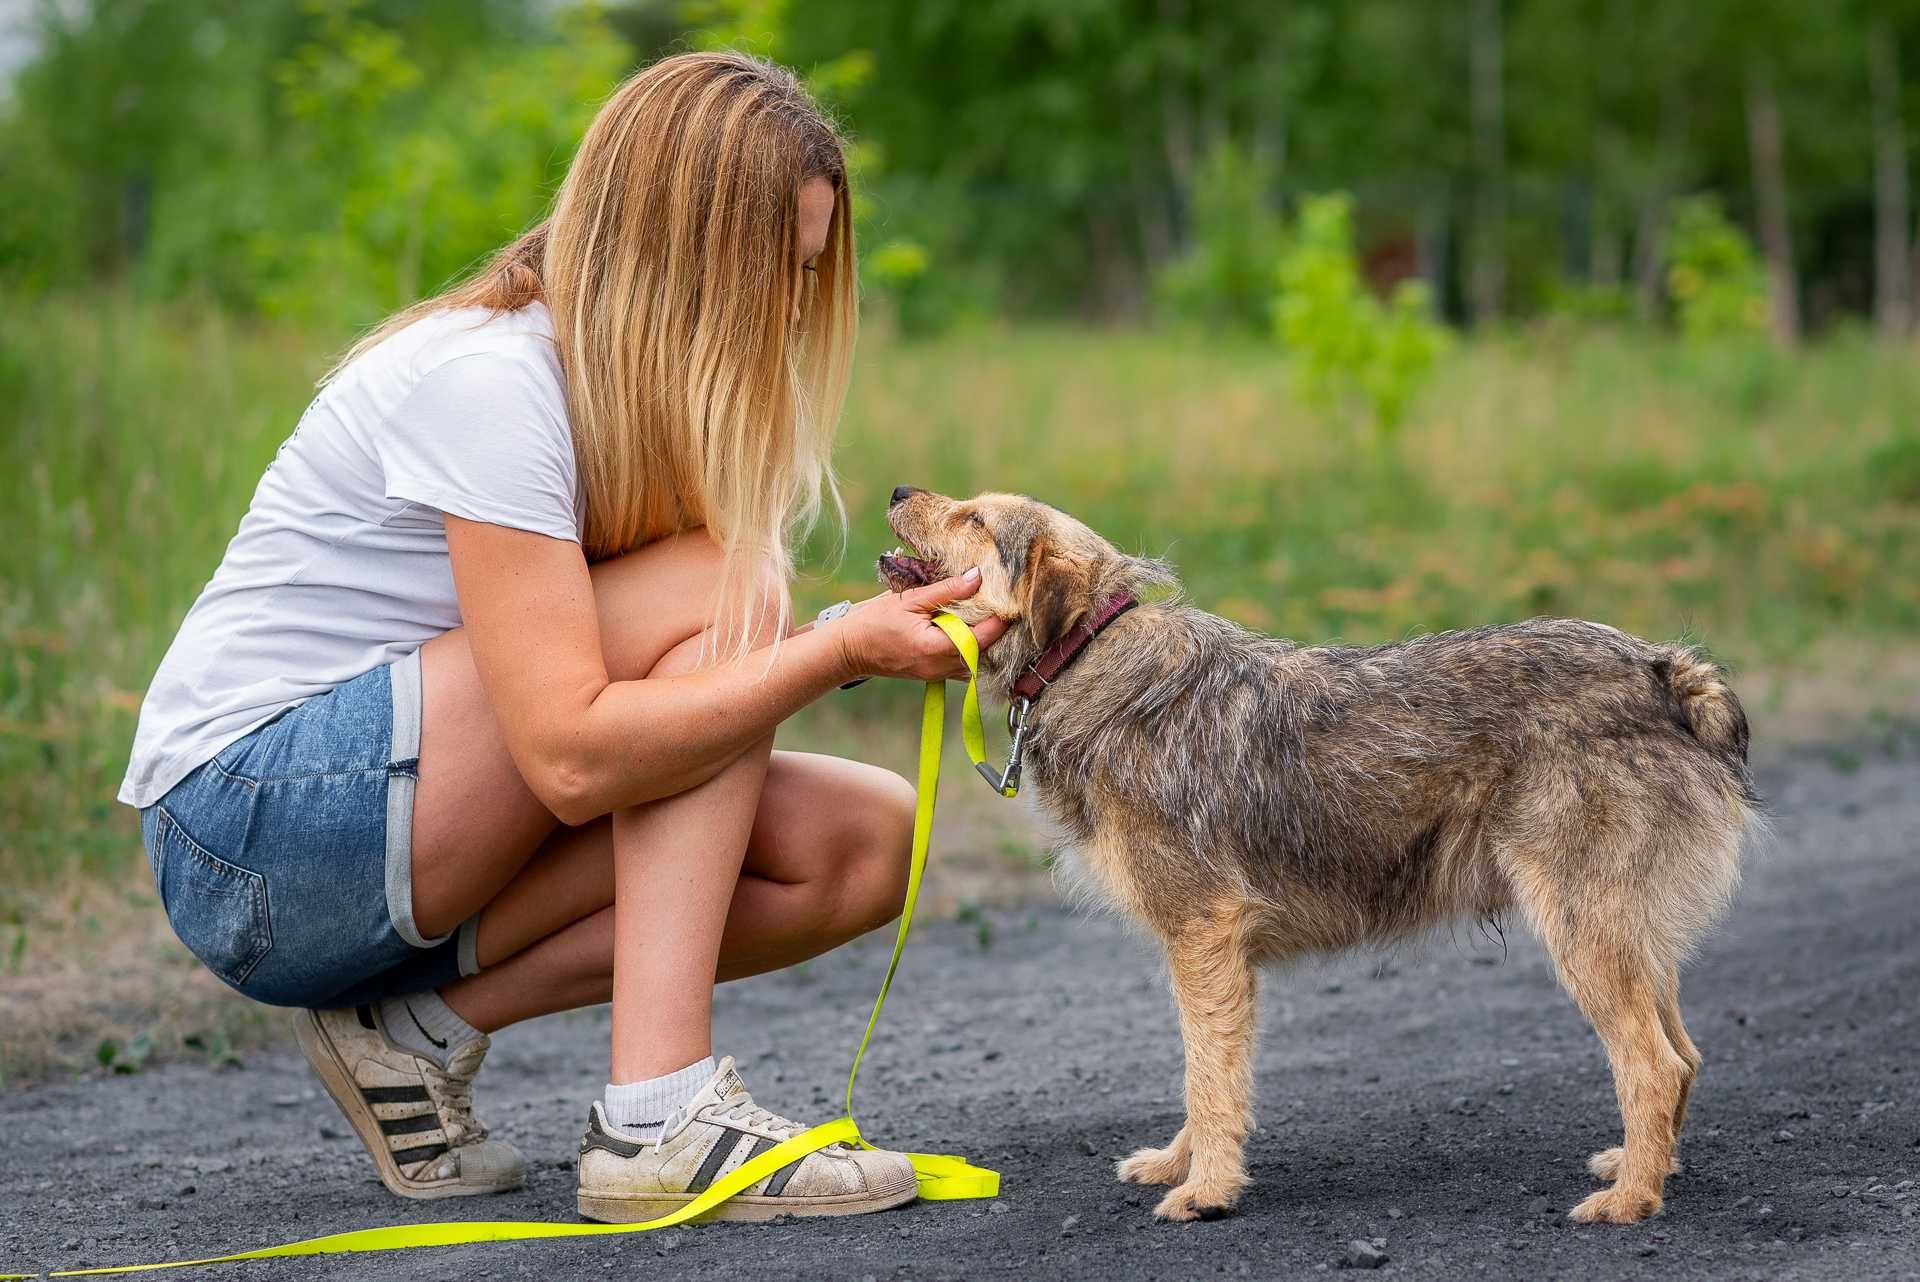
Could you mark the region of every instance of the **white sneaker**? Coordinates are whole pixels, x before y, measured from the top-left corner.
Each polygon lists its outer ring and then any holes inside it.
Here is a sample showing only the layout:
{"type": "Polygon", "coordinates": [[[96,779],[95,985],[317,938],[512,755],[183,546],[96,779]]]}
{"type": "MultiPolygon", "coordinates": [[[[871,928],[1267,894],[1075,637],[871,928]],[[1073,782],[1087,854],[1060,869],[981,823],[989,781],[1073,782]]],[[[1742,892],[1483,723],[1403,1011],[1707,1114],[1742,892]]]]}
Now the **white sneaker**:
{"type": "Polygon", "coordinates": [[[425,1199],[510,1191],[524,1186],[525,1162],[513,1145],[488,1138],[488,1129],[472,1115],[472,1084],[491,1042],[484,1035],[455,1052],[446,1069],[389,1041],[376,1006],[362,1005],[348,1008],[299,1011],[294,1020],[297,1041],[314,1070],[363,1143],[388,1190],[402,1197],[425,1199]]]}
{"type": "MultiPolygon", "coordinates": [[[[669,1117],[657,1141],[609,1124],[600,1101],[593,1103],[580,1147],[578,1209],[583,1218],[608,1223],[637,1223],[669,1214],[742,1164],[807,1128],[756,1106],[728,1056],[692,1100],[669,1117]]],[[[761,1221],[778,1216],[854,1215],[896,1207],[916,1198],[916,1177],[910,1162],[903,1154],[834,1144],[798,1159],[704,1214],[701,1219],[761,1221]]]]}

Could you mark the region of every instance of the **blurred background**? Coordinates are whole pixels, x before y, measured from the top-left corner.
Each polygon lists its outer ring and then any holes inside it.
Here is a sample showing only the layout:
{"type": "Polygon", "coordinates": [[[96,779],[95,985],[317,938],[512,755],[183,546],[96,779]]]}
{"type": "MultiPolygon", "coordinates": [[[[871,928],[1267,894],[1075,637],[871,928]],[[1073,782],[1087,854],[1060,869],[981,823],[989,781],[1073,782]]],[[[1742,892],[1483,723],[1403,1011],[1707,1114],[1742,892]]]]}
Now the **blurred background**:
{"type": "MultiPolygon", "coordinates": [[[[852,137],[866,329],[836,461],[851,525],[811,541],[801,608],[870,592],[892,486],[1022,489],[1074,511],[1129,548],[1171,558],[1200,605],[1303,641],[1395,639],[1414,631],[1560,613],[1703,643],[1734,668],[1762,745],[1810,738],[1855,762],[1920,711],[1920,373],[1916,373],[1914,140],[1920,137],[1920,5],[1906,0],[918,0],[636,0],[0,0],[0,1076],[100,1065],[134,1072],[153,1055],[231,1058],[269,1025],[190,964],[155,909],[133,814],[113,802],[144,685],[324,369],[358,331],[463,273],[542,213],[596,104],[635,66],[683,48],[742,47],[800,69],[852,137]]],[[[1046,841],[1023,810],[995,802],[961,770],[949,776],[931,911],[972,916],[1045,887],[1046,841]]],[[[910,767],[914,691],[868,687],[809,710],[781,740],[910,767]]]]}

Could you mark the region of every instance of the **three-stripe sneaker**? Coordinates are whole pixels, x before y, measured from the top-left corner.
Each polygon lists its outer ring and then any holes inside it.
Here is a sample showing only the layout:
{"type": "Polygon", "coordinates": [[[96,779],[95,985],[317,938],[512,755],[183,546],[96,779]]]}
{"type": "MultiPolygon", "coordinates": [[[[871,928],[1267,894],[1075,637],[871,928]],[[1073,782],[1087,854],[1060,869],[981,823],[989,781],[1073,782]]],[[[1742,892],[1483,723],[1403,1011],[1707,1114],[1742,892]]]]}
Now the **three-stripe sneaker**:
{"type": "Polygon", "coordinates": [[[297,1040],[312,1067],[369,1152],[386,1187],[399,1196],[422,1199],[511,1191],[524,1185],[524,1160],[513,1146],[491,1138],[472,1112],[472,1084],[491,1041],[483,1036],[455,1051],[445,1069],[391,1042],[385,1034],[377,1006],[298,1011],[294,1021],[297,1040]]]}
{"type": "MultiPolygon", "coordinates": [[[[637,1223],[671,1213],[747,1161],[806,1128],[756,1106],[728,1056],[694,1098],[668,1118],[658,1139],[645,1139],[608,1122],[600,1101],[593,1103],[580,1147],[578,1209],[583,1218],[608,1223],[637,1223]]],[[[917,1182],[910,1161],[903,1154],[834,1144],[795,1160],[703,1215],[702,1219],[760,1221],[779,1216],[855,1215],[890,1208],[915,1199],[917,1182]]]]}

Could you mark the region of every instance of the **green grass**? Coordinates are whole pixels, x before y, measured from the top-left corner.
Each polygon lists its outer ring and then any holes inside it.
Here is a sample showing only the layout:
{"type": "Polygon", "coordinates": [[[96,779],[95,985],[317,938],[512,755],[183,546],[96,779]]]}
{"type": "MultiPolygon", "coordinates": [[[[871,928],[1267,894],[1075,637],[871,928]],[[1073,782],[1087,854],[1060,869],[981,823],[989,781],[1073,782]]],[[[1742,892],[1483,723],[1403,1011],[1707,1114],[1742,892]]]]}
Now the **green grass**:
{"type": "MultiPolygon", "coordinates": [[[[868,344],[836,458],[852,520],[845,564],[823,564],[831,539],[817,537],[803,607],[873,590],[868,558],[893,542],[881,519],[885,495],[901,481],[957,492],[1013,487],[1068,507],[1128,548],[1171,558],[1195,601],[1252,625],[1304,639],[1384,640],[1414,631],[1554,613],[1588,615],[1652,636],[1691,635],[1740,665],[1792,666],[1833,633],[1892,648],[1909,642],[1920,620],[1920,372],[1911,359],[1847,337],[1790,360],[1760,349],[1694,351],[1657,337],[1550,331],[1460,344],[1391,443],[1346,418],[1305,409],[1274,351],[1256,342],[1183,335],[1014,329],[917,344],[868,344]]],[[[0,347],[0,925],[24,923],[32,889],[75,871],[118,873],[139,860],[133,817],[114,803],[141,689],[242,514],[256,480],[345,336],[275,329],[196,309],[145,310],[113,296],[2,309],[0,347]]],[[[912,691],[867,691],[809,712],[786,740],[833,748],[881,743],[904,764],[912,691]]]]}

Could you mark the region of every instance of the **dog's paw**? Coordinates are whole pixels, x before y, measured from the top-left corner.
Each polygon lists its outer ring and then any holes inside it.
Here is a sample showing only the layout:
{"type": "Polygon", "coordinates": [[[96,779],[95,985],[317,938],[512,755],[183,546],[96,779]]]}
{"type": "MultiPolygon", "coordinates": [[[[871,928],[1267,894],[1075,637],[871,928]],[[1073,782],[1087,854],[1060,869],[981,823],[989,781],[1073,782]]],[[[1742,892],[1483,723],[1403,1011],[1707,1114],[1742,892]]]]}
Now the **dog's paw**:
{"type": "Polygon", "coordinates": [[[1655,1214],[1661,1209],[1662,1200],[1659,1194],[1629,1190],[1617,1185],[1593,1194],[1569,1211],[1569,1218],[1579,1223],[1598,1223],[1631,1224],[1655,1214]]]}
{"type": "Polygon", "coordinates": [[[1234,1185],[1223,1187],[1208,1188],[1195,1181],[1175,1187],[1157,1205],[1154,1213],[1158,1219],[1176,1222],[1219,1219],[1231,1214],[1239,1198],[1240,1188],[1234,1185]]]}
{"type": "MultiPolygon", "coordinates": [[[[1624,1149],[1619,1145],[1593,1153],[1588,1160],[1586,1169],[1597,1178],[1610,1183],[1618,1180],[1624,1164],[1624,1149]]],[[[1677,1155],[1670,1160],[1669,1174],[1679,1174],[1682,1168],[1677,1155]]]]}
{"type": "Polygon", "coordinates": [[[1141,1148],[1117,1164],[1116,1172],[1120,1181],[1139,1184],[1177,1185],[1187,1178],[1189,1162],[1185,1147],[1171,1145],[1165,1148],[1141,1148]]]}

